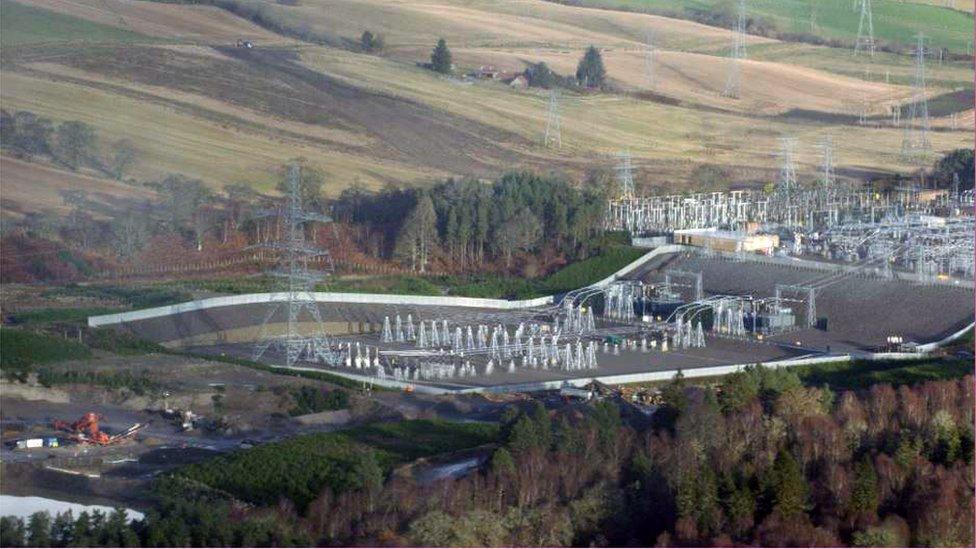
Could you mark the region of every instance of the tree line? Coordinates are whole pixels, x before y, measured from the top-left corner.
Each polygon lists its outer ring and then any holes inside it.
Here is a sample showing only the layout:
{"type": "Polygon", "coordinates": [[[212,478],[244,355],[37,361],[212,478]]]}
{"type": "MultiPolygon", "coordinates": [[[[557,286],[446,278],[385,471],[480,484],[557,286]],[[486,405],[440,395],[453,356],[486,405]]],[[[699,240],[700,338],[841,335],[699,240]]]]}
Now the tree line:
{"type": "Polygon", "coordinates": [[[388,187],[377,192],[354,188],[345,190],[334,202],[335,218],[354,226],[365,243],[381,254],[398,259],[419,272],[424,272],[435,258],[458,265],[471,267],[498,260],[511,268],[514,256],[547,250],[563,254],[570,259],[585,258],[594,251],[602,234],[605,199],[599,192],[575,187],[562,178],[525,172],[511,172],[492,182],[464,179],[449,179],[427,189],[388,187]]]}
{"type": "MultiPolygon", "coordinates": [[[[507,173],[494,180],[448,179],[426,188],[389,186],[374,192],[352,185],[333,200],[323,196],[324,175],[299,158],[294,161],[304,164],[300,189],[307,209],[332,214],[338,224],[328,229],[318,223],[307,226],[307,238],[332,249],[334,255],[366,260],[396,261],[422,274],[432,269],[449,272],[472,272],[488,267],[530,278],[564,262],[585,259],[601,249],[606,199],[601,181],[572,182],[558,176],[521,171],[507,173]]],[[[27,212],[22,219],[4,219],[2,244],[9,252],[0,265],[0,278],[3,282],[78,279],[151,256],[154,263],[192,258],[190,253],[235,254],[249,246],[279,239],[283,230],[279,217],[262,215],[280,204],[281,198],[257,192],[250,185],[234,181],[218,189],[197,178],[175,172],[143,182],[126,176],[126,182],[153,190],[152,196],[115,205],[105,203],[84,189],[65,189],[60,192],[65,212],[27,212]]],[[[28,159],[47,159],[62,166],[108,166],[93,151],[103,150],[95,146],[77,146],[76,134],[97,138],[91,127],[70,121],[58,124],[24,111],[2,116],[3,151],[28,159]]],[[[972,149],[958,149],[938,160],[930,171],[932,180],[940,188],[972,188],[972,149]]],[[[721,189],[730,183],[728,172],[704,165],[694,172],[702,186],[721,189]]],[[[110,171],[125,175],[127,154],[120,154],[110,171]]],[[[276,190],[285,191],[281,175],[276,190]]]]}
{"type": "Polygon", "coordinates": [[[973,546],[973,377],[908,386],[875,385],[864,391],[836,394],[827,388],[805,387],[792,372],[758,366],[728,377],[713,387],[690,387],[679,375],[663,388],[663,405],[650,421],[613,400],[548,410],[539,403],[505,412],[499,442],[484,467],[462,478],[422,483],[407,475],[393,475],[378,482],[354,483],[343,489],[324,488],[300,510],[286,500],[253,508],[225,502],[205,508],[162,508],[130,526],[143,544],[199,545],[236,542],[242,531],[260,532],[254,539],[285,545],[294,543],[447,546],[621,546],[735,546],[973,546]]]}

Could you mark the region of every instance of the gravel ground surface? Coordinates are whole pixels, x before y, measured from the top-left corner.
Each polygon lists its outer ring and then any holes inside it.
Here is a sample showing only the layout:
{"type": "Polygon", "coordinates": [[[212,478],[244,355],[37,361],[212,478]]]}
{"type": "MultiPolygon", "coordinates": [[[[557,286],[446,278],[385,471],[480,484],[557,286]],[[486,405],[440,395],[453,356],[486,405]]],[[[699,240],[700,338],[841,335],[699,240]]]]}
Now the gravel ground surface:
{"type": "MultiPolygon", "coordinates": [[[[817,290],[817,316],[828,318],[828,330],[800,329],[759,342],[754,340],[737,341],[708,337],[706,348],[664,352],[621,351],[619,355],[599,353],[597,371],[570,372],[521,369],[510,375],[496,364],[496,373],[437,384],[457,388],[577,378],[593,375],[611,375],[770,361],[810,354],[868,352],[884,344],[886,336],[901,335],[906,341],[929,342],[945,337],[973,321],[973,290],[964,288],[858,276],[848,277],[817,290]]],[[[746,260],[731,260],[685,252],[657,257],[628,276],[650,282],[662,282],[666,270],[702,271],[705,293],[772,297],[776,284],[802,284],[826,277],[825,273],[808,268],[763,264],[746,260]]],[[[503,311],[459,307],[393,306],[319,303],[324,322],[346,324],[347,330],[381,326],[384,316],[429,320],[447,318],[453,325],[503,322],[512,325],[542,313],[538,311],[503,311]]],[[[128,323],[125,329],[160,342],[257,325],[267,316],[268,305],[245,305],[211,309],[128,323]]],[[[248,341],[212,344],[195,343],[194,351],[250,358],[254,345],[248,341]]],[[[356,341],[385,350],[403,349],[403,345],[380,343],[377,333],[339,336],[341,341],[356,341]]],[[[271,322],[285,321],[284,308],[280,307],[271,322]]],[[[469,357],[481,373],[485,358],[469,357]]],[[[284,361],[270,353],[262,359],[272,364],[284,361]]],[[[804,316],[803,305],[795,306],[798,317],[804,316]]]]}

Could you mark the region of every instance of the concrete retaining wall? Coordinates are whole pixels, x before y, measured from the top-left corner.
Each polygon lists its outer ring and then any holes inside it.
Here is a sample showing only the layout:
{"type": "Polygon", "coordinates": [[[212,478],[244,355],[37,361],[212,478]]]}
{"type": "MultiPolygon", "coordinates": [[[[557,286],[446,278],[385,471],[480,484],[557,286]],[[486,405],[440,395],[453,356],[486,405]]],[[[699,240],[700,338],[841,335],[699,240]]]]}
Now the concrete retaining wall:
{"type": "Polygon", "coordinates": [[[917,346],[918,351],[924,353],[928,353],[940,347],[953,342],[961,338],[969,331],[973,329],[976,323],[970,323],[969,325],[955,333],[941,340],[917,346]]]}
{"type": "MultiPolygon", "coordinates": [[[[430,296],[321,292],[313,292],[316,302],[385,305],[459,307],[511,310],[546,306],[555,303],[555,295],[525,300],[512,300],[443,296],[430,296]]],[[[287,300],[287,293],[277,292],[225,296],[203,299],[166,306],[106,315],[88,317],[88,325],[92,327],[108,326],[133,321],[142,320],[213,308],[240,305],[267,303],[287,300]]],[[[600,288],[636,269],[654,257],[683,250],[684,246],[668,245],[652,250],[608,277],[589,286],[595,288],[600,288]]]]}

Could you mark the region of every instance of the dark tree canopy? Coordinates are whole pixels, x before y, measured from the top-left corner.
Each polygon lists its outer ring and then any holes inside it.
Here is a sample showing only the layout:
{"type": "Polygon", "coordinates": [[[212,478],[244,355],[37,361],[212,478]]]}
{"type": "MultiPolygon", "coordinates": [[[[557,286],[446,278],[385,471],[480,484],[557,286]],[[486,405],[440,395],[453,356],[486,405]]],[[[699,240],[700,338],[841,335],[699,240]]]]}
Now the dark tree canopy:
{"type": "Polygon", "coordinates": [[[938,188],[953,189],[954,176],[959,178],[959,191],[973,189],[974,185],[974,149],[957,149],[948,153],[935,164],[933,178],[938,188]]]}
{"type": "Polygon", "coordinates": [[[443,74],[448,74],[452,72],[453,65],[451,53],[446,44],[446,42],[442,37],[437,43],[431,54],[431,68],[436,72],[443,74]]]}
{"type": "Polygon", "coordinates": [[[601,54],[595,46],[590,45],[578,65],[576,73],[576,78],[579,85],[588,88],[601,88],[605,85],[606,73],[601,54]]]}
{"type": "Polygon", "coordinates": [[[381,52],[385,45],[382,35],[375,34],[368,30],[365,30],[362,34],[360,40],[360,46],[363,51],[367,53],[381,52]]]}

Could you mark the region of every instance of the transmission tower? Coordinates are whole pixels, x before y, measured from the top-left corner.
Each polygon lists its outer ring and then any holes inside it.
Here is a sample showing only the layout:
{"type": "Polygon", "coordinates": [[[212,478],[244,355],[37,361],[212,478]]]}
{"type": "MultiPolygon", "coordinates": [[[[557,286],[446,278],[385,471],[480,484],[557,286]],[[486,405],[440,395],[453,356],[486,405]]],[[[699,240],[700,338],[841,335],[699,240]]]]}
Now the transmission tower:
{"type": "Polygon", "coordinates": [[[926,93],[925,68],[926,51],[924,34],[918,33],[917,40],[914,78],[912,89],[912,98],[909,106],[902,145],[902,153],[905,159],[923,161],[932,148],[928,137],[929,123],[929,116],[926,93]]]}
{"type": "Polygon", "coordinates": [[[741,61],[746,57],[745,40],[745,25],[746,11],[745,0],[739,0],[737,18],[732,35],[732,47],[730,53],[730,58],[729,71],[726,84],[722,94],[723,96],[733,98],[739,98],[740,94],[741,72],[741,61]]]}
{"type": "Polygon", "coordinates": [[[782,162],[777,183],[777,191],[783,192],[794,193],[798,187],[796,176],[795,158],[796,138],[780,138],[782,162]]]}
{"type": "Polygon", "coordinates": [[[561,135],[560,124],[559,101],[559,92],[553,88],[550,92],[548,104],[548,109],[546,127],[544,141],[544,146],[548,148],[550,147],[561,148],[561,135]]]}
{"type": "Polygon", "coordinates": [[[832,136],[828,133],[824,138],[821,144],[822,158],[822,184],[827,188],[833,187],[835,180],[835,161],[832,136]]]}
{"type": "Polygon", "coordinates": [[[306,224],[312,222],[330,222],[331,218],[325,215],[304,211],[302,203],[300,166],[293,165],[288,168],[286,179],[288,194],[286,204],[279,209],[261,213],[264,217],[279,217],[286,233],[282,240],[262,245],[279,255],[278,266],[268,274],[283,280],[282,289],[288,299],[284,301],[274,301],[262,323],[260,335],[252,357],[257,361],[269,349],[274,349],[284,355],[287,366],[291,366],[300,360],[323,361],[331,365],[339,365],[341,352],[325,335],[321,315],[313,294],[315,283],[323,278],[327,273],[308,269],[310,261],[323,258],[330,261],[329,250],[319,249],[306,242],[305,234],[306,224]],[[284,334],[275,335],[271,333],[270,326],[275,316],[283,307],[288,318],[284,334]],[[312,330],[302,330],[300,324],[304,312],[312,322],[312,330]]]}
{"type": "Polygon", "coordinates": [[[854,54],[856,55],[862,52],[867,51],[872,58],[875,53],[875,44],[871,4],[871,0],[860,0],[861,10],[857,37],[854,48],[854,54]]]}
{"type": "Polygon", "coordinates": [[[628,150],[617,153],[618,161],[616,168],[619,194],[619,198],[624,199],[632,199],[635,195],[635,188],[633,176],[632,159],[628,150]]]}
{"type": "Polygon", "coordinates": [[[795,156],[796,138],[781,138],[781,166],[771,201],[771,207],[775,216],[786,226],[795,226],[799,224],[801,212],[797,199],[800,191],[796,176],[795,156]]]}
{"type": "Polygon", "coordinates": [[[644,56],[644,63],[645,77],[649,88],[653,89],[655,85],[655,51],[653,31],[649,29],[645,33],[644,56]]]}

